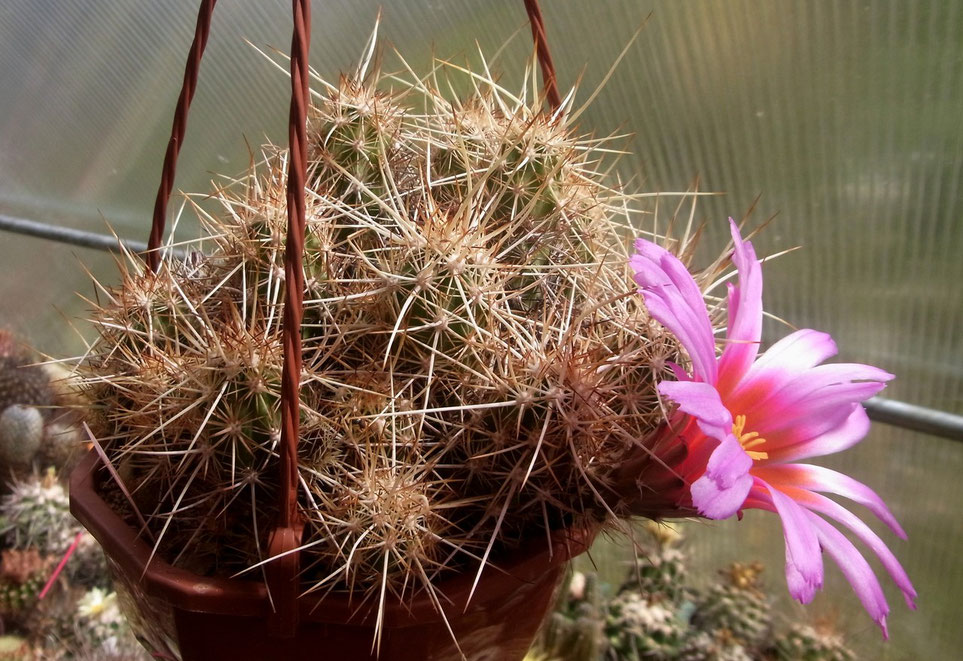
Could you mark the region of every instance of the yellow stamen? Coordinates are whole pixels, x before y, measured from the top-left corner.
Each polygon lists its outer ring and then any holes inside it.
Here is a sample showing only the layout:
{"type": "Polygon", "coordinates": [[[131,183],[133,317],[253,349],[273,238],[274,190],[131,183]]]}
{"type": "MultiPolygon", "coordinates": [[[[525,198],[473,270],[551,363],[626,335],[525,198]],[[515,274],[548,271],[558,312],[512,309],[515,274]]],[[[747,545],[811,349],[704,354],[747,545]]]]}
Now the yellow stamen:
{"type": "Polygon", "coordinates": [[[751,448],[759,446],[766,442],[764,438],[760,437],[758,432],[744,432],[746,417],[745,415],[737,415],[734,421],[732,430],[734,435],[740,443],[751,459],[756,460],[768,459],[768,453],[764,451],[759,451],[751,450],[751,448]]]}

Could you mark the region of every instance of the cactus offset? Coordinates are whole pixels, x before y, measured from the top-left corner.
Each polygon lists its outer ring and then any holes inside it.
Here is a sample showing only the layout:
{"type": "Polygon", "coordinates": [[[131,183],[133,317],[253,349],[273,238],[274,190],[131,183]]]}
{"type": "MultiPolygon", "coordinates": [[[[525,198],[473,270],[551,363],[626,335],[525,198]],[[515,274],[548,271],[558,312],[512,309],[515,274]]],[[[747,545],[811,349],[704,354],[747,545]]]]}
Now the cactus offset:
{"type": "Polygon", "coordinates": [[[44,442],[46,421],[49,417],[54,399],[47,374],[42,367],[27,364],[28,359],[22,354],[0,356],[0,466],[9,467],[17,471],[27,470],[44,442]]]}
{"type": "Polygon", "coordinates": [[[12,404],[0,413],[0,462],[15,469],[24,470],[30,467],[31,463],[43,444],[45,433],[45,425],[43,415],[40,409],[20,404],[12,404]]]}

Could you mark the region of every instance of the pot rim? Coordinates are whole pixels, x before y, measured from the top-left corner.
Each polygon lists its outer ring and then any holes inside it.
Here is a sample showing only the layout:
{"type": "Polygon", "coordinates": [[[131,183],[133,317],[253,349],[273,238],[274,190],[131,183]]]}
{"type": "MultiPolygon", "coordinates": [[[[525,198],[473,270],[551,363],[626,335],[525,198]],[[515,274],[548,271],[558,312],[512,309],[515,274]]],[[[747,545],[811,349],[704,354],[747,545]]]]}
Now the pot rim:
{"type": "MultiPolygon", "coordinates": [[[[95,485],[100,458],[92,449],[78,464],[70,476],[70,511],[100,543],[106,553],[148,596],[162,599],[179,610],[228,615],[266,617],[273,611],[266,586],[262,581],[202,576],[172,565],[153,553],[152,548],[97,493],[95,485]]],[[[537,581],[550,567],[556,567],[587,550],[597,531],[596,526],[574,526],[567,529],[553,531],[548,538],[530,541],[504,558],[494,561],[489,559],[484,578],[469,601],[476,572],[469,572],[444,580],[434,586],[439,601],[452,615],[488,601],[502,600],[512,593],[519,584],[537,581]]],[[[377,603],[338,592],[322,594],[305,594],[298,598],[300,619],[311,622],[365,624],[377,616],[377,603]]],[[[430,621],[445,622],[445,616],[425,589],[405,599],[386,597],[383,618],[394,626],[422,625],[430,621]]]]}

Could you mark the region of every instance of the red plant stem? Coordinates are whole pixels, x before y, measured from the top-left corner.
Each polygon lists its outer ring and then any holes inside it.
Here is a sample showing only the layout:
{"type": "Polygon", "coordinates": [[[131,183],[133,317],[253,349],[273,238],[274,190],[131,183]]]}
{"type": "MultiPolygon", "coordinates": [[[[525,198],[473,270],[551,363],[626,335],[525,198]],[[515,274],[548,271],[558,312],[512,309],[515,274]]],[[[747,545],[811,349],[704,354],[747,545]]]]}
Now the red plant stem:
{"type": "Polygon", "coordinates": [[[207,43],[212,16],[216,0],[202,0],[198,14],[194,39],[191,46],[185,68],[184,78],[174,114],[172,129],[163,164],[160,184],[156,196],[146,258],[151,271],[156,272],[160,265],[160,246],[165,230],[167,207],[172,192],[176,169],[176,163],[186,130],[189,108],[196,89],[201,60],[207,43]]]}
{"type": "Polygon", "coordinates": [[[546,96],[553,113],[557,111],[561,105],[561,98],[559,93],[556,74],[548,44],[542,15],[538,0],[524,0],[530,23],[534,43],[535,43],[537,56],[541,70],[546,96]]]}

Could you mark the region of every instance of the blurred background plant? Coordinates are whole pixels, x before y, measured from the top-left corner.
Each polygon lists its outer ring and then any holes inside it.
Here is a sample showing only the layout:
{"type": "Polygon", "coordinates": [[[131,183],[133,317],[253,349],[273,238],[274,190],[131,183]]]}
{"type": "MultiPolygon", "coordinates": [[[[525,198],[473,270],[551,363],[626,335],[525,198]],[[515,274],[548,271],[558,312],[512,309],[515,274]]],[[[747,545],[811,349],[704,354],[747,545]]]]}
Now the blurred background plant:
{"type": "Polygon", "coordinates": [[[0,330],[0,543],[0,659],[79,659],[87,661],[115,661],[143,658],[143,652],[117,609],[104,557],[96,542],[70,514],[65,478],[76,457],[85,450],[78,422],[79,395],[67,372],[53,363],[39,364],[40,358],[8,332],[0,330]]]}
{"type": "Polygon", "coordinates": [[[639,537],[634,540],[638,554],[634,563],[629,567],[626,580],[612,593],[611,586],[600,582],[596,573],[573,571],[553,613],[528,655],[529,661],[754,661],[853,661],[856,657],[832,622],[824,619],[812,624],[779,616],[767,591],[761,562],[734,563],[716,572],[714,582],[700,586],[687,566],[680,530],[663,524],[647,523],[637,528],[639,537]]]}

